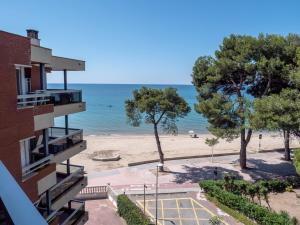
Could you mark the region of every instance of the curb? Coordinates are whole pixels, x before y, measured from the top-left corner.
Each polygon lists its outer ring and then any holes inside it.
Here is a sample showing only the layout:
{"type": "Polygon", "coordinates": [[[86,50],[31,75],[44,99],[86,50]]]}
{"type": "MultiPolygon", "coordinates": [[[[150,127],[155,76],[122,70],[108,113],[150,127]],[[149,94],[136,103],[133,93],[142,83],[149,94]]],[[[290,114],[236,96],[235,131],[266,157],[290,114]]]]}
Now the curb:
{"type": "MultiPolygon", "coordinates": [[[[165,158],[165,161],[171,161],[184,159],[201,158],[206,158],[211,157],[211,154],[204,154],[206,155],[201,155],[183,156],[175,157],[165,158]]],[[[154,159],[156,160],[150,160],[128,163],[128,167],[152,163],[159,162],[159,159],[154,159]]],[[[278,149],[261,150],[260,152],[248,152],[251,154],[261,153],[276,152],[281,152],[285,150],[282,148],[278,149]]],[[[239,150],[238,152],[224,153],[222,153],[214,154],[214,157],[228,156],[233,155],[239,155],[239,150]]],[[[290,148],[293,149],[298,149],[296,148],[290,148]]]]}

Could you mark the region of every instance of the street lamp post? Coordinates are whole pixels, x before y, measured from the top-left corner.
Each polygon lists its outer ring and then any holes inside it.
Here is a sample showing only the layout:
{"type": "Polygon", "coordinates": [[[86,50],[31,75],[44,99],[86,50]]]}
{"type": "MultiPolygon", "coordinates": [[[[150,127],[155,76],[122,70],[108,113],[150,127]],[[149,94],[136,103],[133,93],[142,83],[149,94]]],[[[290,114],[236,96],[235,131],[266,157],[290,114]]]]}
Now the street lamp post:
{"type": "Polygon", "coordinates": [[[163,165],[162,163],[158,163],[156,172],[156,193],[155,191],[156,195],[155,193],[156,201],[156,212],[155,221],[155,225],[159,224],[158,223],[158,182],[159,168],[164,166],[163,165]]]}

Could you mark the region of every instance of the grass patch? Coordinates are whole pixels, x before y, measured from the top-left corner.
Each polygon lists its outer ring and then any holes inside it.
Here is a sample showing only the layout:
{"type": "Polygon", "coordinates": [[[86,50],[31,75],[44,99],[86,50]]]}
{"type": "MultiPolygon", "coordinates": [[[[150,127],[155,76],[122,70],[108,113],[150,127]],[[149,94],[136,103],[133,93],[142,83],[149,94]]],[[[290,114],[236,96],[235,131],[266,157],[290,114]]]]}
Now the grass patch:
{"type": "Polygon", "coordinates": [[[211,202],[213,203],[219,208],[240,222],[246,225],[257,225],[257,224],[248,218],[244,215],[235,210],[232,209],[228,207],[217,201],[217,199],[206,194],[205,194],[207,199],[211,202]]]}

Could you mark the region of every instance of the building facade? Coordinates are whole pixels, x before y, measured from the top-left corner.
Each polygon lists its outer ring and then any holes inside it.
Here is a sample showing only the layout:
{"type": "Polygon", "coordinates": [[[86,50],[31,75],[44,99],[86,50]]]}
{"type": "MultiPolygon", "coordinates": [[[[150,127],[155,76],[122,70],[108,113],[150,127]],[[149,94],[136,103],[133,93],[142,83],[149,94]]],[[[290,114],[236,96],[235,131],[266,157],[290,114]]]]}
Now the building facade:
{"type": "Polygon", "coordinates": [[[70,164],[70,158],[87,148],[86,142],[83,138],[83,130],[76,128],[71,128],[73,124],[69,124],[69,115],[85,111],[85,104],[82,100],[82,94],[80,90],[68,90],[67,77],[69,71],[85,71],[85,61],[60,57],[52,55],[52,50],[41,46],[37,30],[27,30],[27,37],[0,31],[0,160],[12,175],[35,206],[48,223],[64,225],[75,224],[83,224],[89,219],[84,207],[84,202],[74,201],[74,197],[87,185],[87,179],[84,175],[84,167],[70,164]],[[64,79],[64,88],[60,90],[47,89],[47,76],[54,71],[61,71],[64,79]],[[61,127],[54,127],[54,121],[55,117],[64,117],[65,125],[61,127]]]}

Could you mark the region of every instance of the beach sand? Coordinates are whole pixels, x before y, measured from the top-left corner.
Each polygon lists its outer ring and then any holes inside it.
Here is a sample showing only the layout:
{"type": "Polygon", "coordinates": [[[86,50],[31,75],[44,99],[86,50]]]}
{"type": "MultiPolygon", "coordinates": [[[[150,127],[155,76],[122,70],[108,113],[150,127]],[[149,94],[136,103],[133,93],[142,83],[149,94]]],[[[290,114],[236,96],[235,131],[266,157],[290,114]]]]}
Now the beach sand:
{"type": "MultiPolygon", "coordinates": [[[[85,172],[95,171],[99,171],[116,168],[128,166],[128,163],[158,159],[158,154],[155,139],[153,135],[112,135],[108,136],[100,135],[91,135],[83,137],[87,142],[87,148],[86,150],[71,158],[71,163],[73,164],[85,166],[85,172]],[[112,151],[120,155],[121,159],[118,161],[105,162],[92,160],[92,157],[96,155],[99,151],[112,151]]],[[[205,143],[205,139],[213,136],[206,134],[202,134],[197,138],[192,138],[187,135],[170,136],[166,135],[162,135],[160,138],[163,151],[166,158],[175,157],[197,155],[211,154],[211,147],[208,147],[205,143]]],[[[278,133],[264,133],[261,142],[261,149],[264,150],[283,148],[283,137],[278,133]]],[[[214,147],[214,153],[226,153],[239,152],[240,139],[236,139],[230,143],[222,140],[214,147]]],[[[247,151],[250,152],[257,152],[259,144],[259,133],[254,133],[248,146],[247,151]]],[[[295,147],[299,146],[299,141],[296,139],[291,139],[291,147],[295,147]]]]}

